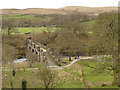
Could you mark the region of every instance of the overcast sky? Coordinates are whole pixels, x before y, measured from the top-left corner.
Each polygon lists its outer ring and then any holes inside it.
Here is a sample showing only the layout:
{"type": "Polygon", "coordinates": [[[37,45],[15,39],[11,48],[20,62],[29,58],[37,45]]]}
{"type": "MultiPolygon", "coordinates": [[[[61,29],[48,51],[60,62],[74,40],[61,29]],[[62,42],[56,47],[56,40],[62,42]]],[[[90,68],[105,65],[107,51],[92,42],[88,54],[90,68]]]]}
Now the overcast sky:
{"type": "Polygon", "coordinates": [[[0,5],[0,9],[7,8],[15,8],[19,9],[32,8],[59,8],[67,6],[83,6],[94,7],[98,7],[113,6],[118,6],[118,3],[120,0],[1,0],[0,5]]]}

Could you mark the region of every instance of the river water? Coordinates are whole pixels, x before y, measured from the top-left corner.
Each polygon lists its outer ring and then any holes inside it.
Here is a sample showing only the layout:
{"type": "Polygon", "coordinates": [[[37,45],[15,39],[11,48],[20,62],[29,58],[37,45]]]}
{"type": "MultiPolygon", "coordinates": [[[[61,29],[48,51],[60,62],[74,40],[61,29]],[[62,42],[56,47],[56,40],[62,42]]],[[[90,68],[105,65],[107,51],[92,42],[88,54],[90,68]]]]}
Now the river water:
{"type": "Polygon", "coordinates": [[[13,63],[21,63],[27,61],[27,59],[26,58],[23,58],[19,59],[13,60],[13,63]]]}

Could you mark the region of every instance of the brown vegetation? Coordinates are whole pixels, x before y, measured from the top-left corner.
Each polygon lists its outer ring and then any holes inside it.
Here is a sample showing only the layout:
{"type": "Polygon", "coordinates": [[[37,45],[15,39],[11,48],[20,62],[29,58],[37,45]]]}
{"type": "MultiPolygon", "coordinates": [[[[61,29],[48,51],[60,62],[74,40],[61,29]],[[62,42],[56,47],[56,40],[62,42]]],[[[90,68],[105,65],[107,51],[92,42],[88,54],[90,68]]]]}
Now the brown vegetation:
{"type": "Polygon", "coordinates": [[[63,14],[76,13],[80,13],[83,14],[81,13],[85,14],[94,15],[98,13],[98,14],[101,13],[105,12],[118,11],[118,8],[116,7],[100,7],[92,8],[88,7],[74,6],[70,6],[66,7],[57,9],[49,9],[39,8],[35,8],[21,9],[2,9],[2,13],[0,13],[1,14],[7,15],[14,14],[63,14]]]}

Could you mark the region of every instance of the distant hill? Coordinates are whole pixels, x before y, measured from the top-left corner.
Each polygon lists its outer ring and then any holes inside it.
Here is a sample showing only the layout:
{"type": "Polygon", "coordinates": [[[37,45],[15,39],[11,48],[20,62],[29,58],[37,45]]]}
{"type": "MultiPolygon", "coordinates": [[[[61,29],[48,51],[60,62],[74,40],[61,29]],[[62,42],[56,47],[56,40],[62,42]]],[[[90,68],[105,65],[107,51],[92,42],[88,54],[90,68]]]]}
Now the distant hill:
{"type": "Polygon", "coordinates": [[[0,11],[0,14],[4,15],[19,14],[65,14],[74,13],[78,13],[92,15],[98,15],[99,13],[108,12],[114,12],[112,11],[117,12],[118,11],[118,7],[94,7],[96,8],[89,7],[75,6],[67,6],[67,7],[56,9],[52,9],[38,8],[34,8],[20,9],[2,9],[2,14],[0,11]]]}
{"type": "Polygon", "coordinates": [[[62,8],[58,9],[60,10],[64,10],[67,11],[72,12],[85,13],[91,15],[96,15],[100,13],[109,12],[118,12],[118,7],[93,7],[95,8],[91,7],[87,7],[77,6],[70,6],[62,8]]]}

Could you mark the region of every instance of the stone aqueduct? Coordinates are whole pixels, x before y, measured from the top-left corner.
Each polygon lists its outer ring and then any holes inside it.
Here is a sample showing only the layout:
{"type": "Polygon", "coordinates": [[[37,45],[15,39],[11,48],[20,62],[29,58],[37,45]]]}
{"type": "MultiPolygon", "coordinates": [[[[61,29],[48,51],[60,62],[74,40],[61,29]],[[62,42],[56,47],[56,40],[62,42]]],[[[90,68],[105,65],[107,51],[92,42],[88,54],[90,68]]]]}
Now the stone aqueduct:
{"type": "Polygon", "coordinates": [[[27,48],[35,54],[37,55],[37,60],[40,62],[45,62],[46,64],[50,61],[48,60],[56,60],[55,56],[54,56],[50,50],[51,49],[42,44],[38,43],[34,41],[29,38],[28,41],[27,48]]]}

